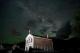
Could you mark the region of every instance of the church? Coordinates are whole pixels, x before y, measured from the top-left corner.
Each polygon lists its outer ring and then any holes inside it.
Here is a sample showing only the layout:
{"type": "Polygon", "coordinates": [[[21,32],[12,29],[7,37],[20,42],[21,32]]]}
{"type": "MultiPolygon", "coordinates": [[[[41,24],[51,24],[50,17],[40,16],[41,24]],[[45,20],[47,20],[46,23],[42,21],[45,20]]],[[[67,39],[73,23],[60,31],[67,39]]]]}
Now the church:
{"type": "Polygon", "coordinates": [[[25,39],[25,51],[29,51],[29,48],[36,48],[45,50],[49,51],[47,50],[52,50],[53,48],[53,43],[52,39],[49,39],[48,36],[48,34],[46,38],[42,37],[35,36],[30,33],[30,31],[29,29],[29,33],[25,39]]]}

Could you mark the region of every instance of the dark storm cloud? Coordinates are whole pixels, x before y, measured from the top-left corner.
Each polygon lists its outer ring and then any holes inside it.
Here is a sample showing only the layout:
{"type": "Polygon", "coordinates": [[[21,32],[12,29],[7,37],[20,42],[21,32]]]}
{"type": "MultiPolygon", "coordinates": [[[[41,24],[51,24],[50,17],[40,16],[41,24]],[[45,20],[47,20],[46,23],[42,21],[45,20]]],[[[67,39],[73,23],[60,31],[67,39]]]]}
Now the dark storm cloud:
{"type": "Polygon", "coordinates": [[[0,0],[1,6],[0,4],[1,8],[1,16],[0,21],[1,19],[4,20],[1,22],[5,25],[3,25],[4,27],[2,28],[6,29],[4,31],[5,35],[6,33],[10,34],[12,32],[10,32],[13,28],[17,29],[15,30],[21,33],[26,33],[26,31],[30,28],[33,33],[38,33],[36,32],[44,31],[44,33],[50,32],[52,31],[56,31],[69,20],[72,18],[73,14],[74,11],[79,8],[80,4],[79,5],[79,0],[9,0],[3,1],[5,0],[1,1],[0,0]],[[1,18],[5,18],[3,19],[1,18]]]}

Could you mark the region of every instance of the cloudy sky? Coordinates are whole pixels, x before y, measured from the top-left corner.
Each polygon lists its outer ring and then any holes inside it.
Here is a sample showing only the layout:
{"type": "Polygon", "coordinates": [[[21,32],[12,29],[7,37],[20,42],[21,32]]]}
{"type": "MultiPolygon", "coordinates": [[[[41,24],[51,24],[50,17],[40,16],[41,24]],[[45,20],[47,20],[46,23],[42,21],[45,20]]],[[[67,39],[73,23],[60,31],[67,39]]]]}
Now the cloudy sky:
{"type": "Polygon", "coordinates": [[[3,35],[13,35],[14,32],[16,34],[16,32],[20,34],[17,34],[18,35],[24,34],[28,32],[29,29],[31,29],[32,33],[33,33],[37,34],[36,33],[44,31],[45,34],[48,32],[56,31],[60,30],[58,29],[62,27],[60,26],[63,26],[67,21],[72,19],[75,11],[80,8],[79,0],[0,0],[0,30],[1,28],[0,32],[0,36],[3,35]]]}

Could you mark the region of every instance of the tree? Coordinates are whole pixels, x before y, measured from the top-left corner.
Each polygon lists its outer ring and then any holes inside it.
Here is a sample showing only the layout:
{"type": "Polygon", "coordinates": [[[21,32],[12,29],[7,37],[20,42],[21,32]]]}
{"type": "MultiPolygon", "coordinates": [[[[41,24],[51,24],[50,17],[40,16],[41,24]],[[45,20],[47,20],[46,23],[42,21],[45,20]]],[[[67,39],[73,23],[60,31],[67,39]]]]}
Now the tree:
{"type": "Polygon", "coordinates": [[[73,19],[72,26],[72,32],[75,36],[80,37],[80,10],[76,11],[73,19]]]}

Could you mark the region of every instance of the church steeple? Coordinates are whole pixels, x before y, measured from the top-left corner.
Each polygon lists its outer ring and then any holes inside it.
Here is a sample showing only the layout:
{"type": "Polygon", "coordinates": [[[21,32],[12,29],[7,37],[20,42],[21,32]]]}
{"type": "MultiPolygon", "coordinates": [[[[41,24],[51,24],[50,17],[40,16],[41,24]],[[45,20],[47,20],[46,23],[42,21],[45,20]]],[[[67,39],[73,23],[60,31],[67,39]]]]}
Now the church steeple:
{"type": "Polygon", "coordinates": [[[29,34],[31,34],[30,28],[29,30],[29,34]]]}

